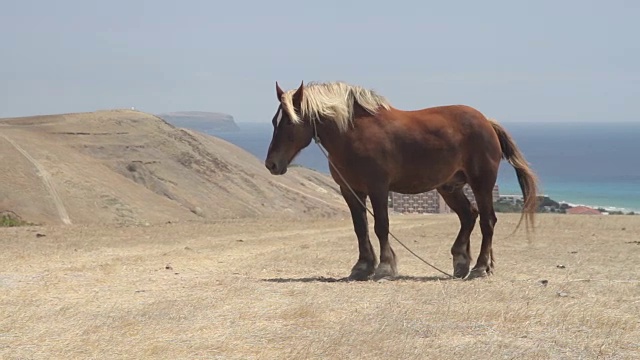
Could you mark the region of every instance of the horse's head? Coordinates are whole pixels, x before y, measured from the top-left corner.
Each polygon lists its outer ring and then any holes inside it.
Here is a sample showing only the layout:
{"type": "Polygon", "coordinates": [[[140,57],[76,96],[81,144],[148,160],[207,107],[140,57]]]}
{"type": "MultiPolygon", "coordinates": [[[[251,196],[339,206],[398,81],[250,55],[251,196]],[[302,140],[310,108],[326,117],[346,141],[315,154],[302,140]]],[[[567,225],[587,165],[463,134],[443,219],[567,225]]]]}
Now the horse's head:
{"type": "Polygon", "coordinates": [[[284,93],[276,81],[276,87],[277,97],[280,104],[272,120],[273,128],[273,133],[272,138],[265,161],[265,165],[273,175],[282,175],[286,173],[288,166],[301,150],[309,145],[313,137],[313,129],[309,120],[302,117],[300,110],[304,89],[304,83],[302,83],[292,96],[292,102],[289,104],[294,108],[290,109],[300,116],[300,121],[294,122],[285,110],[282,98],[284,93]]]}

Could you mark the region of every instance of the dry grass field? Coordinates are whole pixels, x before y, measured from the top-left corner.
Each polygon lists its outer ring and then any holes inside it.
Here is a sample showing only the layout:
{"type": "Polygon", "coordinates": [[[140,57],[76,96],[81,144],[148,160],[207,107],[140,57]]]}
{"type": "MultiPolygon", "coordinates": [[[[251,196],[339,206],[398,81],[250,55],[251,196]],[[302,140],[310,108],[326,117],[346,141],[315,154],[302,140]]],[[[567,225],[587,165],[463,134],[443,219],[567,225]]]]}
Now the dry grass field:
{"type": "MultiPolygon", "coordinates": [[[[640,359],[640,289],[638,261],[640,257],[640,216],[594,216],[540,215],[536,235],[529,242],[522,231],[507,239],[518,219],[517,215],[500,214],[494,246],[498,272],[492,277],[467,281],[447,279],[414,258],[394,241],[401,277],[392,281],[344,282],[358,253],[350,219],[304,221],[227,220],[216,223],[181,222],[155,226],[106,226],[83,225],[0,228],[0,359],[354,359],[640,359]]],[[[450,272],[449,248],[459,227],[454,214],[419,216],[392,216],[391,230],[418,253],[450,272]]],[[[473,253],[478,254],[479,228],[473,233],[473,253]]]]}

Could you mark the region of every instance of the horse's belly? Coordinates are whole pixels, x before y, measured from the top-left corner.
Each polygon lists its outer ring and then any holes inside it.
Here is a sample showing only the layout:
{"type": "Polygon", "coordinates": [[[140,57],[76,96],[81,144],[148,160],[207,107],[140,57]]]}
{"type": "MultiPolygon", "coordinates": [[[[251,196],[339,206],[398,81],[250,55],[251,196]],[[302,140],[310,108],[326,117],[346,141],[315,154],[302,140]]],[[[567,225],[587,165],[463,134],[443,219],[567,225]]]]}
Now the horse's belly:
{"type": "Polygon", "coordinates": [[[395,192],[409,194],[415,194],[424,192],[432,190],[447,182],[448,177],[436,177],[430,176],[428,177],[408,177],[394,182],[389,185],[389,190],[395,192]]]}
{"type": "Polygon", "coordinates": [[[454,168],[444,169],[442,168],[437,171],[431,171],[427,170],[420,172],[408,172],[398,177],[390,183],[389,190],[395,192],[407,194],[414,194],[426,192],[437,188],[445,184],[462,183],[466,181],[464,173],[454,168]]]}

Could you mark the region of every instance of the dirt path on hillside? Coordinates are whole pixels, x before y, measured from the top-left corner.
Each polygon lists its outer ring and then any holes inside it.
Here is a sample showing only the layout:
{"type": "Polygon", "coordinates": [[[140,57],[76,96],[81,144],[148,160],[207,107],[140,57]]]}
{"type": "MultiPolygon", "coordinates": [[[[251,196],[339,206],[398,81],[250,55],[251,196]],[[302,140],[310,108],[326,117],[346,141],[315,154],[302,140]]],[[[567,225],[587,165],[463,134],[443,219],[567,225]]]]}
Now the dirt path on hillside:
{"type": "Polygon", "coordinates": [[[53,201],[62,222],[67,225],[71,224],[71,220],[63,203],[51,179],[50,175],[42,165],[37,161],[25,150],[11,139],[4,134],[0,134],[8,142],[28,160],[35,168],[37,173],[41,179],[53,201]]]}

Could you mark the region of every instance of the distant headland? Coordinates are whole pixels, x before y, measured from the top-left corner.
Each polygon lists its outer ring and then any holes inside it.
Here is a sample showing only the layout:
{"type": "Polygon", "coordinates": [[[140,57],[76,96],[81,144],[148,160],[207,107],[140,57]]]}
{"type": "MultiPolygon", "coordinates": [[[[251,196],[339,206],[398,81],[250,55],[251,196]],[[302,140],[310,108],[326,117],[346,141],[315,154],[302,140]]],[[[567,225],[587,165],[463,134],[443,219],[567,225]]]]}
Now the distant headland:
{"type": "Polygon", "coordinates": [[[173,112],[157,114],[155,115],[177,127],[191,129],[197,129],[204,132],[211,131],[239,131],[240,129],[235,122],[233,116],[228,114],[216,112],[192,111],[181,111],[177,112],[173,112]]]}

